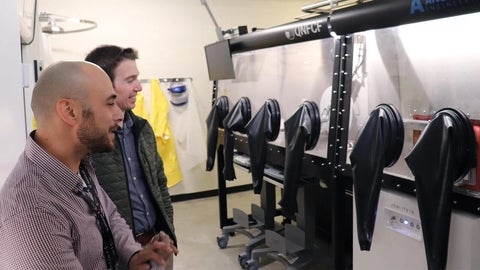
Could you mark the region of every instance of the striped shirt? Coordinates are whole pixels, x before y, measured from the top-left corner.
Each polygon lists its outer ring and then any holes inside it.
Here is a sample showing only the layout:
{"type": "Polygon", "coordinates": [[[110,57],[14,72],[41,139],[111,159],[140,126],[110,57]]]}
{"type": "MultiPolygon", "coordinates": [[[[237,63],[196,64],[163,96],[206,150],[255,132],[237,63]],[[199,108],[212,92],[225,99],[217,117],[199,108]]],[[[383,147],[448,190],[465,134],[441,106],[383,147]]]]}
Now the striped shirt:
{"type": "MultiPolygon", "coordinates": [[[[73,192],[81,182],[80,177],[67,168],[64,164],[43,150],[32,138],[34,133],[27,138],[25,150],[20,157],[15,167],[7,179],[0,193],[0,270],[25,269],[63,269],[67,270],[82,269],[106,269],[106,264],[103,255],[102,237],[93,214],[84,200],[73,192]]],[[[135,241],[132,233],[125,221],[118,213],[114,204],[98,183],[92,167],[89,155],[82,160],[82,164],[87,170],[95,183],[100,200],[112,231],[117,251],[120,258],[120,264],[126,265],[130,257],[142,247],[135,241]]]]}

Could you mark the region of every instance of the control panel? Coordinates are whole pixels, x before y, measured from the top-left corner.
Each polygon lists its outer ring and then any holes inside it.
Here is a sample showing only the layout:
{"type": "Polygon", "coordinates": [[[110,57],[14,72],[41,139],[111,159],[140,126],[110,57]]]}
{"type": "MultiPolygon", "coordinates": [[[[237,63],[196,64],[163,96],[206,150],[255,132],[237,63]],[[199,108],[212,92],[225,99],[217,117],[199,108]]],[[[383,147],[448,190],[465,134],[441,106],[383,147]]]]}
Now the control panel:
{"type": "Polygon", "coordinates": [[[407,214],[410,210],[404,207],[400,207],[397,209],[384,208],[384,223],[386,227],[408,237],[415,239],[422,242],[422,236],[421,223],[419,218],[407,214]]]}

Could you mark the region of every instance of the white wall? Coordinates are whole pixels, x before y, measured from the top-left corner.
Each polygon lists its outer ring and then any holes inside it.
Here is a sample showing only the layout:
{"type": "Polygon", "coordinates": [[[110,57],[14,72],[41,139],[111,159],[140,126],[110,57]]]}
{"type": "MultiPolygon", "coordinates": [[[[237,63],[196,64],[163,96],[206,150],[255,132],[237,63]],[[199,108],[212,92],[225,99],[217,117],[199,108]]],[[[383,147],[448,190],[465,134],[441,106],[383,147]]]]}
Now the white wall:
{"type": "Polygon", "coordinates": [[[16,162],[24,146],[26,136],[25,131],[25,124],[22,83],[22,72],[20,46],[19,21],[17,14],[17,5],[16,1],[2,1],[2,7],[0,10],[0,31],[1,35],[0,42],[0,79],[2,86],[0,89],[2,98],[0,100],[0,167],[0,188],[3,183],[16,162]]]}
{"type": "MultiPolygon", "coordinates": [[[[91,31],[72,34],[50,35],[49,42],[53,51],[52,60],[82,60],[88,51],[101,44],[113,44],[133,47],[139,50],[140,57],[138,64],[141,73],[140,77],[147,79],[154,77],[193,77],[194,94],[197,98],[200,118],[205,120],[210,110],[212,85],[208,78],[203,47],[217,40],[214,24],[200,0],[141,0],[137,1],[119,0],[107,0],[97,1],[93,0],[73,1],[51,0],[39,0],[39,11],[92,20],[98,22],[98,28],[91,31]]],[[[244,0],[240,1],[230,0],[210,0],[208,3],[218,23],[224,30],[241,25],[247,25],[250,31],[252,27],[267,28],[293,21],[295,17],[302,14],[300,10],[301,6],[312,3],[312,0],[244,0]]],[[[184,174],[184,181],[170,189],[172,194],[181,194],[217,188],[216,171],[205,172],[205,163],[184,174]]],[[[240,180],[227,183],[233,185],[249,183],[250,179],[240,180]]]]}

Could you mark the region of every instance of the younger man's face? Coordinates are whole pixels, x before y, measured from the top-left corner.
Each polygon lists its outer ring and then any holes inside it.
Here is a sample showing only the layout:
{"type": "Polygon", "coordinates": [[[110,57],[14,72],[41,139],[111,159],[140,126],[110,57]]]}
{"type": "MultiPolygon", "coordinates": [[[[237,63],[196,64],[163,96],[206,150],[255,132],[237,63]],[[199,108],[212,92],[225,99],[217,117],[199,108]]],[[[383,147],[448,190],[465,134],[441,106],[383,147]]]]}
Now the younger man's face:
{"type": "Polygon", "coordinates": [[[139,72],[135,60],[130,60],[128,59],[121,62],[115,70],[114,73],[114,78],[113,85],[115,89],[117,96],[116,100],[117,104],[121,109],[125,111],[133,109],[135,106],[137,92],[140,92],[142,89],[141,83],[138,79],[139,72]]]}

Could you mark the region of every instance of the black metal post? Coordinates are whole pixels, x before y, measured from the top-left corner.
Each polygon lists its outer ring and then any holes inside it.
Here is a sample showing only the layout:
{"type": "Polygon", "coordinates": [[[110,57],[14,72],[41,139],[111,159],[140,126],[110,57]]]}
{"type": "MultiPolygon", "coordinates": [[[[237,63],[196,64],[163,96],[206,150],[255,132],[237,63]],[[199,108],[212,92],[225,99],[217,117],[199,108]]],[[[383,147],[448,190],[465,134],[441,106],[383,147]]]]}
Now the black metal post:
{"type": "Polygon", "coordinates": [[[213,81],[212,96],[212,104],[210,105],[214,106],[217,99],[218,83],[218,81],[216,80],[213,81]]]}
{"type": "Polygon", "coordinates": [[[220,224],[220,228],[230,225],[228,217],[227,202],[227,196],[226,183],[223,172],[224,164],[223,143],[217,147],[217,168],[218,190],[219,213],[220,224]]]}
{"type": "Polygon", "coordinates": [[[332,243],[335,269],[346,269],[346,258],[345,254],[347,241],[346,237],[347,223],[346,214],[346,189],[345,178],[341,176],[340,170],[346,159],[346,148],[348,136],[349,108],[350,102],[352,62],[353,44],[352,36],[348,35],[335,40],[334,75],[332,83],[332,92],[330,124],[329,130],[332,134],[329,138],[329,144],[328,159],[331,164],[332,169],[329,189],[332,206],[332,243]]]}
{"type": "Polygon", "coordinates": [[[260,203],[262,208],[265,212],[264,211],[265,223],[265,229],[273,230],[274,228],[274,219],[276,215],[276,196],[275,185],[269,182],[264,180],[262,187],[260,199],[260,203]]]}

